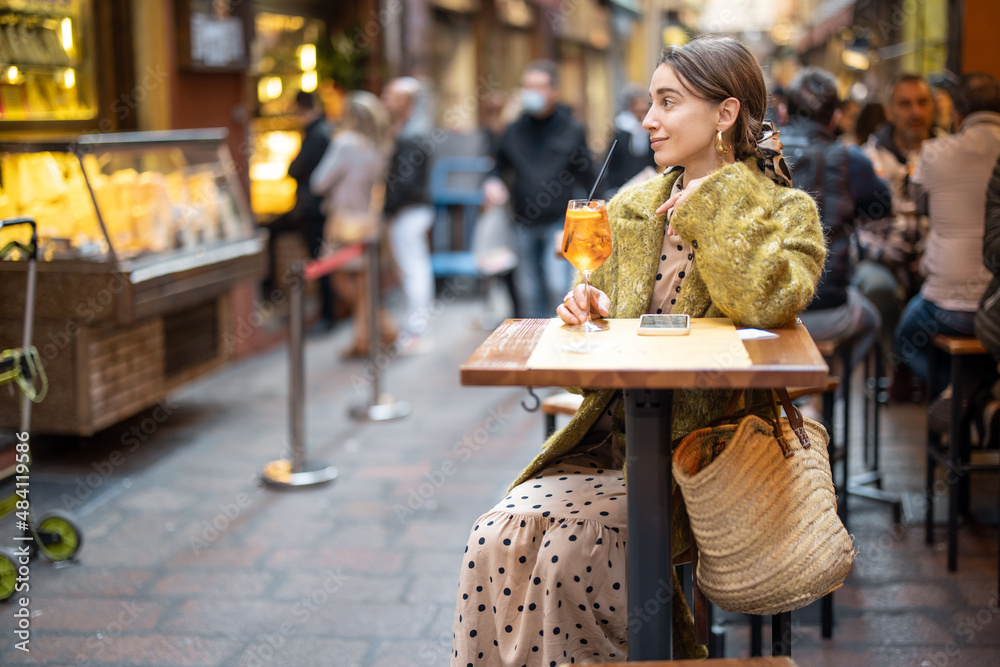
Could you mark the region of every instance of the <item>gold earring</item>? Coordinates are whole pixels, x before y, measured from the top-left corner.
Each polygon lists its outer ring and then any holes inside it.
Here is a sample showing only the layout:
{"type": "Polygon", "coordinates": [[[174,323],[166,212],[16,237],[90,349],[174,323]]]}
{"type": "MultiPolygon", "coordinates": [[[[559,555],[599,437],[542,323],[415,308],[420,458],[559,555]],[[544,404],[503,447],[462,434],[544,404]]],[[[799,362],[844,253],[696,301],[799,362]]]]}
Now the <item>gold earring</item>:
{"type": "Polygon", "coordinates": [[[722,134],[721,131],[717,131],[717,138],[715,144],[715,149],[720,153],[725,154],[730,153],[731,147],[723,144],[722,134]]]}

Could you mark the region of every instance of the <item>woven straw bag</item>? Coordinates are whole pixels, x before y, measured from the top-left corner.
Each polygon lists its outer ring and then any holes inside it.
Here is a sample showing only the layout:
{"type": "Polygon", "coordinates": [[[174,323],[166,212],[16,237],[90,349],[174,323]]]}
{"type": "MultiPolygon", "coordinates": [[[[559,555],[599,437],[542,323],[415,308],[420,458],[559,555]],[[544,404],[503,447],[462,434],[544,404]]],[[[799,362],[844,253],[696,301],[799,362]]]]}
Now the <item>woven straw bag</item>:
{"type": "Polygon", "coordinates": [[[693,431],[680,442],[673,455],[673,475],[683,494],[698,555],[696,570],[697,584],[706,597],[723,610],[767,616],[800,608],[842,586],[854,560],[853,544],[837,514],[836,496],[827,451],[829,437],[823,425],[801,417],[783,389],[778,394],[789,418],[778,419],[777,405],[771,404],[777,419],[771,422],[747,413],[734,424],[722,424],[693,431]]]}

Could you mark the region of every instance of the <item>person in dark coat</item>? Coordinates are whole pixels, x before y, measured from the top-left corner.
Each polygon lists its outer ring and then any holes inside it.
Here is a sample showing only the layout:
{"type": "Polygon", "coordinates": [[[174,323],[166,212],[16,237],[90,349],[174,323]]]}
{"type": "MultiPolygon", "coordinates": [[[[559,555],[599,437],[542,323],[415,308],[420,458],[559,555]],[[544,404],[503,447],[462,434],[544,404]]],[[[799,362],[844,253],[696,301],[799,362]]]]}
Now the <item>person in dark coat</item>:
{"type": "Polygon", "coordinates": [[[976,336],[990,352],[996,360],[1000,363],[1000,159],[997,160],[986,194],[985,229],[983,248],[983,264],[994,276],[983,295],[974,319],[974,330],[976,336]]]}
{"type": "MultiPolygon", "coordinates": [[[[264,296],[268,297],[275,288],[275,241],[279,234],[292,232],[302,234],[311,257],[319,257],[324,239],[325,216],[321,209],[322,198],[313,194],[310,190],[309,180],[329,146],[332,134],[332,130],[312,93],[301,91],[296,94],[296,120],[303,132],[300,150],[288,167],[288,174],[296,183],[296,203],[292,210],[278,217],[268,225],[269,234],[268,251],[268,277],[264,283],[264,296]]],[[[319,330],[331,330],[334,318],[334,293],[327,277],[320,279],[321,305],[321,319],[318,325],[319,330]]]]}
{"type": "Polygon", "coordinates": [[[617,140],[617,145],[610,159],[602,187],[605,199],[610,200],[623,185],[646,168],[656,168],[653,150],[651,146],[649,132],[643,128],[642,123],[650,107],[648,92],[634,84],[628,84],[623,95],[623,109],[615,118],[615,132],[611,146],[617,140]]]}
{"type": "Polygon", "coordinates": [[[562,230],[568,200],[587,197],[594,182],[595,174],[583,126],[573,118],[569,108],[559,103],[557,64],[550,61],[536,61],[527,66],[521,78],[523,115],[509,126],[502,137],[495,157],[496,165],[494,176],[484,186],[487,200],[491,202],[504,201],[508,191],[514,215],[520,261],[516,276],[520,304],[524,304],[526,312],[516,313],[517,317],[548,317],[561,300],[570,283],[570,264],[555,255],[554,237],[562,230]]]}
{"type": "Polygon", "coordinates": [[[818,204],[828,247],[823,273],[813,301],[800,317],[815,340],[854,341],[852,366],[860,360],[874,341],[881,321],[875,306],[850,284],[852,269],[850,241],[855,220],[866,215],[874,203],[890,200],[888,186],[876,176],[871,162],[858,147],[845,145],[833,136],[839,115],[836,79],[826,71],[808,66],[793,81],[788,91],[789,124],[781,127],[780,134],[786,156],[790,164],[794,186],[809,192],[818,204]]]}

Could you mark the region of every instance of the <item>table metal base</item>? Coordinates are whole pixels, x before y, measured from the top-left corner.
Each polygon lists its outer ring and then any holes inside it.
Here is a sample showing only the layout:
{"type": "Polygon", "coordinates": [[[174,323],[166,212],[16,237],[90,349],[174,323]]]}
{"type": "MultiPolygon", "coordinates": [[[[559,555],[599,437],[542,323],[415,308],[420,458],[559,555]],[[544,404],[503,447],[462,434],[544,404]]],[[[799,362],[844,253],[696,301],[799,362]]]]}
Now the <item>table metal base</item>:
{"type": "Polygon", "coordinates": [[[411,412],[411,405],[405,401],[397,401],[390,396],[383,394],[378,403],[354,406],[350,408],[349,413],[352,419],[360,421],[385,421],[407,417],[411,412]]]}
{"type": "Polygon", "coordinates": [[[299,487],[317,485],[331,482],[339,475],[336,467],[306,462],[298,472],[292,472],[292,462],[288,459],[278,459],[265,464],[261,477],[263,482],[269,485],[279,487],[299,487]]]}
{"type": "Polygon", "coordinates": [[[628,483],[628,524],[631,528],[628,538],[628,573],[629,661],[672,659],[672,628],[673,596],[683,592],[674,590],[672,571],[672,485],[671,450],[671,424],[672,390],[625,390],[627,447],[626,476],[628,483]]]}

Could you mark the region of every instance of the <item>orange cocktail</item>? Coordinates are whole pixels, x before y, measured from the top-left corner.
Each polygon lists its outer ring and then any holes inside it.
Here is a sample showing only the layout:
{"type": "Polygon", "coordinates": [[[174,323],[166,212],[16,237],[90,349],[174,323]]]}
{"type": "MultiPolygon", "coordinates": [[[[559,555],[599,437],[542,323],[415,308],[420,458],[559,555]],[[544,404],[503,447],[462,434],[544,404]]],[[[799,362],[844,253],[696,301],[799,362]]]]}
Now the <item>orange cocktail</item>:
{"type": "MultiPolygon", "coordinates": [[[[563,243],[563,254],[571,264],[583,273],[589,298],[589,285],[591,273],[603,264],[612,252],[612,240],[605,200],[569,200],[564,224],[563,243]]],[[[566,328],[583,332],[604,330],[608,327],[593,323],[590,319],[590,300],[588,297],[585,323],[566,328]]]]}
{"type": "Polygon", "coordinates": [[[572,265],[585,274],[599,268],[610,255],[612,250],[610,228],[606,208],[603,200],[584,202],[585,206],[578,208],[568,208],[565,219],[563,242],[563,254],[572,265]]]}

